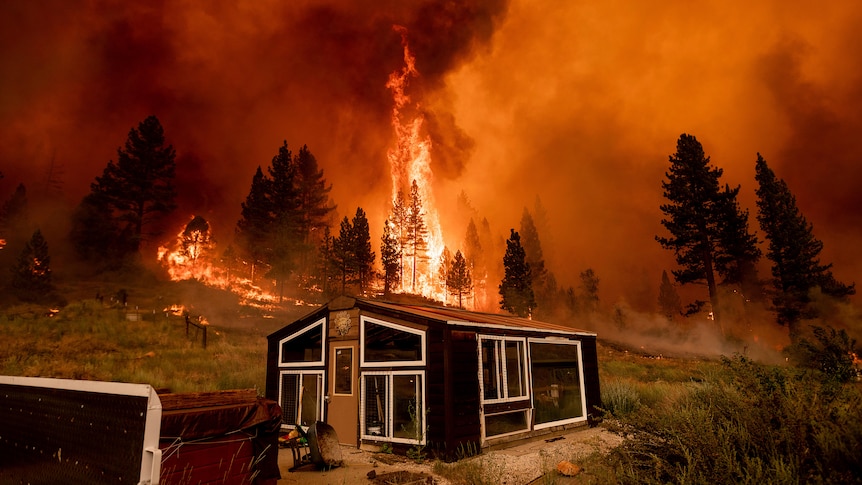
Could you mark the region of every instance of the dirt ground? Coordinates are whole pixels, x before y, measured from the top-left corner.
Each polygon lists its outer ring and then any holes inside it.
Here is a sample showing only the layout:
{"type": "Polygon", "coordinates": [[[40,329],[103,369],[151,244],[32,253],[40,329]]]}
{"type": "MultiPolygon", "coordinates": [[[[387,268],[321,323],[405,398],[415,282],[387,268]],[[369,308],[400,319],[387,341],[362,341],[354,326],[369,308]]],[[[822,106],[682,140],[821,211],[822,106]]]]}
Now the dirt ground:
{"type": "MultiPolygon", "coordinates": [[[[499,450],[485,451],[482,455],[469,459],[481,461],[482,467],[499,476],[501,485],[526,485],[536,480],[562,460],[574,461],[597,451],[605,453],[622,443],[622,438],[602,428],[598,427],[578,429],[546,436],[499,450]]],[[[434,461],[429,459],[420,465],[401,456],[371,453],[342,445],[343,466],[321,471],[311,464],[302,466],[292,472],[288,471],[293,464],[292,455],[290,449],[280,449],[279,462],[282,478],[278,481],[279,485],[293,484],[326,485],[363,483],[370,485],[381,485],[389,483],[449,485],[450,481],[433,473],[434,461]],[[369,478],[369,472],[373,472],[373,479],[369,478]]]]}

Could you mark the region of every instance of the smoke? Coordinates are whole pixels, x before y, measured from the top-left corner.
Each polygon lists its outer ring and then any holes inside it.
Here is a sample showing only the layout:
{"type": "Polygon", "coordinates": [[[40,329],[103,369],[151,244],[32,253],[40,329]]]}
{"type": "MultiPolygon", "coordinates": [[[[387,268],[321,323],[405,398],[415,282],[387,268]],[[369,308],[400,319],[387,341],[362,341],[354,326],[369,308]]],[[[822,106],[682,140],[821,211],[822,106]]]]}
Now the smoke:
{"type": "Polygon", "coordinates": [[[159,117],[178,155],[176,229],[194,213],[209,220],[218,241],[229,241],[256,166],[267,166],[284,139],[294,151],[306,143],[324,170],[341,216],[364,207],[374,232],[380,233],[391,191],[386,152],[393,146],[391,93],[385,85],[389,75],[403,66],[401,38],[392,25],[405,26],[419,76],[411,80],[410,95],[424,115],[431,142],[436,194],[447,245],[456,250],[467,227],[458,215],[457,196],[465,192],[480,218],[487,217],[497,237],[519,226],[522,210],[540,196],[554,234],[547,261],[561,286],[577,285],[577,274],[591,267],[601,280],[600,296],[607,307],[623,297],[636,308],[654,309],[662,269],[675,268],[673,257],[653,240],[665,231],[660,224],[661,181],[680,133],[695,134],[730,185],[742,184],[741,204],[751,211],[751,228],[756,229],[754,162],[759,151],[789,186],[824,247],[823,263],[833,262],[835,277],[847,283],[858,279],[862,266],[857,249],[862,242],[860,178],[862,67],[855,60],[862,45],[862,6],[850,1],[811,5],[780,2],[706,1],[695,6],[683,1],[558,2],[549,0],[440,1],[351,1],[149,2],[31,0],[0,5],[0,173],[0,200],[5,200],[17,184],[39,185],[51,160],[63,167],[62,190],[69,206],[78,202],[135,125],[151,113],[159,117]]]}

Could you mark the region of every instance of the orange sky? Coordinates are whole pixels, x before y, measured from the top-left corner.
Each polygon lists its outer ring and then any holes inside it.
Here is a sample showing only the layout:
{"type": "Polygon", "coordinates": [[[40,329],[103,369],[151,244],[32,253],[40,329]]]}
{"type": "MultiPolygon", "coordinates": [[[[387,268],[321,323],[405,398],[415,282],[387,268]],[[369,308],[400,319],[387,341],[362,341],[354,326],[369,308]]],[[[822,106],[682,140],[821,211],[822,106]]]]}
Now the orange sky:
{"type": "Polygon", "coordinates": [[[405,25],[420,75],[410,87],[432,130],[436,199],[442,213],[446,243],[457,248],[466,226],[451,214],[462,189],[500,237],[519,224],[522,210],[540,196],[554,226],[545,250],[561,285],[577,285],[577,273],[591,266],[601,279],[600,296],[608,304],[622,297],[639,306],[653,304],[662,269],[673,269],[673,257],[653,240],[660,226],[661,181],[680,133],[695,134],[730,185],[742,184],[741,203],[754,214],[754,162],[758,151],[788,184],[825,247],[823,255],[841,281],[857,281],[862,267],[862,198],[858,191],[862,153],[862,66],[857,59],[862,46],[862,4],[846,0],[802,7],[791,2],[579,1],[525,0],[459,3],[427,2],[283,1],[209,2],[164,1],[133,7],[122,1],[52,1],[4,2],[0,9],[0,126],[0,200],[6,200],[19,181],[27,184],[32,204],[51,159],[63,169],[63,195],[75,205],[135,125],[151,113],[158,116],[178,154],[179,222],[197,213],[209,218],[222,239],[229,238],[256,166],[267,166],[283,139],[295,149],[306,143],[324,168],[342,217],[362,205],[379,235],[391,187],[386,152],[392,146],[391,95],[384,83],[402,61],[400,38],[391,25],[405,25]]]}

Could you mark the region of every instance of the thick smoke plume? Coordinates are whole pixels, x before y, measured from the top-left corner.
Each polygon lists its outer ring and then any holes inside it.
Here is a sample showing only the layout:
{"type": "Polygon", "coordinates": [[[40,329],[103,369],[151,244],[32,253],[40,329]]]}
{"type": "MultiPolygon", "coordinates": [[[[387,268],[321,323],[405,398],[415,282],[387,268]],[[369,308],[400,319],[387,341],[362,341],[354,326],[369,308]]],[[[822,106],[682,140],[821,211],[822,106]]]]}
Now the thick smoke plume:
{"type": "MultiPolygon", "coordinates": [[[[341,216],[363,207],[379,235],[391,191],[386,152],[393,146],[391,93],[385,86],[388,76],[402,66],[402,45],[393,25],[405,26],[419,74],[409,87],[423,114],[433,145],[436,196],[447,245],[457,249],[466,228],[457,199],[463,190],[479,218],[487,217],[496,234],[505,236],[539,195],[553,230],[545,233],[547,262],[562,286],[577,285],[578,273],[592,267],[601,280],[600,298],[606,307],[621,299],[636,309],[655,310],[660,271],[676,267],[671,256],[653,240],[661,231],[661,183],[679,134],[695,134],[730,185],[742,184],[741,203],[750,210],[754,230],[754,162],[759,151],[798,198],[798,204],[825,245],[822,262],[833,262],[835,277],[846,282],[861,281],[862,197],[859,187],[862,155],[862,64],[857,62],[862,42],[862,5],[855,2],[810,3],[721,1],[605,2],[530,0],[472,2],[334,1],[179,2],[59,1],[4,2],[0,10],[0,162],[0,196],[4,201],[19,182],[26,182],[35,200],[51,165],[62,167],[62,192],[69,205],[77,203],[125,139],[129,129],[150,114],[158,116],[178,154],[179,202],[175,227],[196,213],[209,219],[219,241],[229,240],[256,166],[267,166],[283,139],[295,149],[306,143],[325,171],[341,216]]],[[[684,298],[704,298],[698,287],[684,298]]]]}

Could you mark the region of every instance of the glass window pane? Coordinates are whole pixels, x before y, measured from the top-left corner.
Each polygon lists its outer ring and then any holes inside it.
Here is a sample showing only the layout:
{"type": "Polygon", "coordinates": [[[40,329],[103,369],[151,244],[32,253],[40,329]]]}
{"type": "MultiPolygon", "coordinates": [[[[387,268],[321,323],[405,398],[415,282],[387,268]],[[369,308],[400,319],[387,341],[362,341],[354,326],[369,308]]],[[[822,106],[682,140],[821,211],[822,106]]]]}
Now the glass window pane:
{"type": "Polygon", "coordinates": [[[531,370],[533,382],[533,397],[535,408],[535,418],[536,424],[540,424],[569,419],[584,417],[584,408],[581,398],[581,387],[578,363],[578,346],[574,345],[539,343],[530,343],[531,359],[531,370]]]}
{"type": "Polygon", "coordinates": [[[508,396],[509,398],[526,396],[526,391],[524,381],[523,343],[519,341],[505,341],[506,361],[507,383],[508,396]]]}
{"type": "Polygon", "coordinates": [[[352,368],[353,365],[352,348],[338,348],[335,352],[335,364],[334,393],[339,394],[352,394],[352,377],[353,373],[352,368]]]}
{"type": "Polygon", "coordinates": [[[319,412],[320,395],[319,390],[320,377],[316,374],[302,374],[301,409],[300,424],[305,427],[310,426],[320,418],[319,412]]]}
{"type": "Polygon", "coordinates": [[[281,405],[283,413],[283,419],[285,424],[293,425],[296,424],[299,407],[298,403],[299,397],[299,375],[295,374],[282,374],[281,399],[281,405]]]}
{"type": "Polygon", "coordinates": [[[504,414],[489,415],[485,415],[486,436],[489,437],[525,430],[527,429],[527,411],[518,411],[504,414]]]}
{"type": "Polygon", "coordinates": [[[365,389],[364,390],[365,412],[365,434],[375,436],[386,436],[386,407],[388,402],[387,389],[387,376],[383,375],[369,375],[364,378],[365,389]]]}
{"type": "Polygon", "coordinates": [[[421,441],[423,433],[421,388],[420,375],[392,375],[393,387],[393,437],[402,438],[421,441]]]}
{"type": "Polygon", "coordinates": [[[400,330],[366,321],[364,325],[365,362],[391,362],[422,361],[422,340],[420,335],[400,330]]]}
{"type": "Polygon", "coordinates": [[[484,399],[489,400],[501,398],[499,386],[499,367],[497,353],[498,341],[494,340],[482,340],[481,346],[482,350],[482,371],[483,379],[484,399]]]}
{"type": "Polygon", "coordinates": [[[318,362],[322,361],[322,350],[323,324],[316,325],[305,332],[295,336],[284,342],[281,349],[282,363],[303,362],[318,362]]]}

